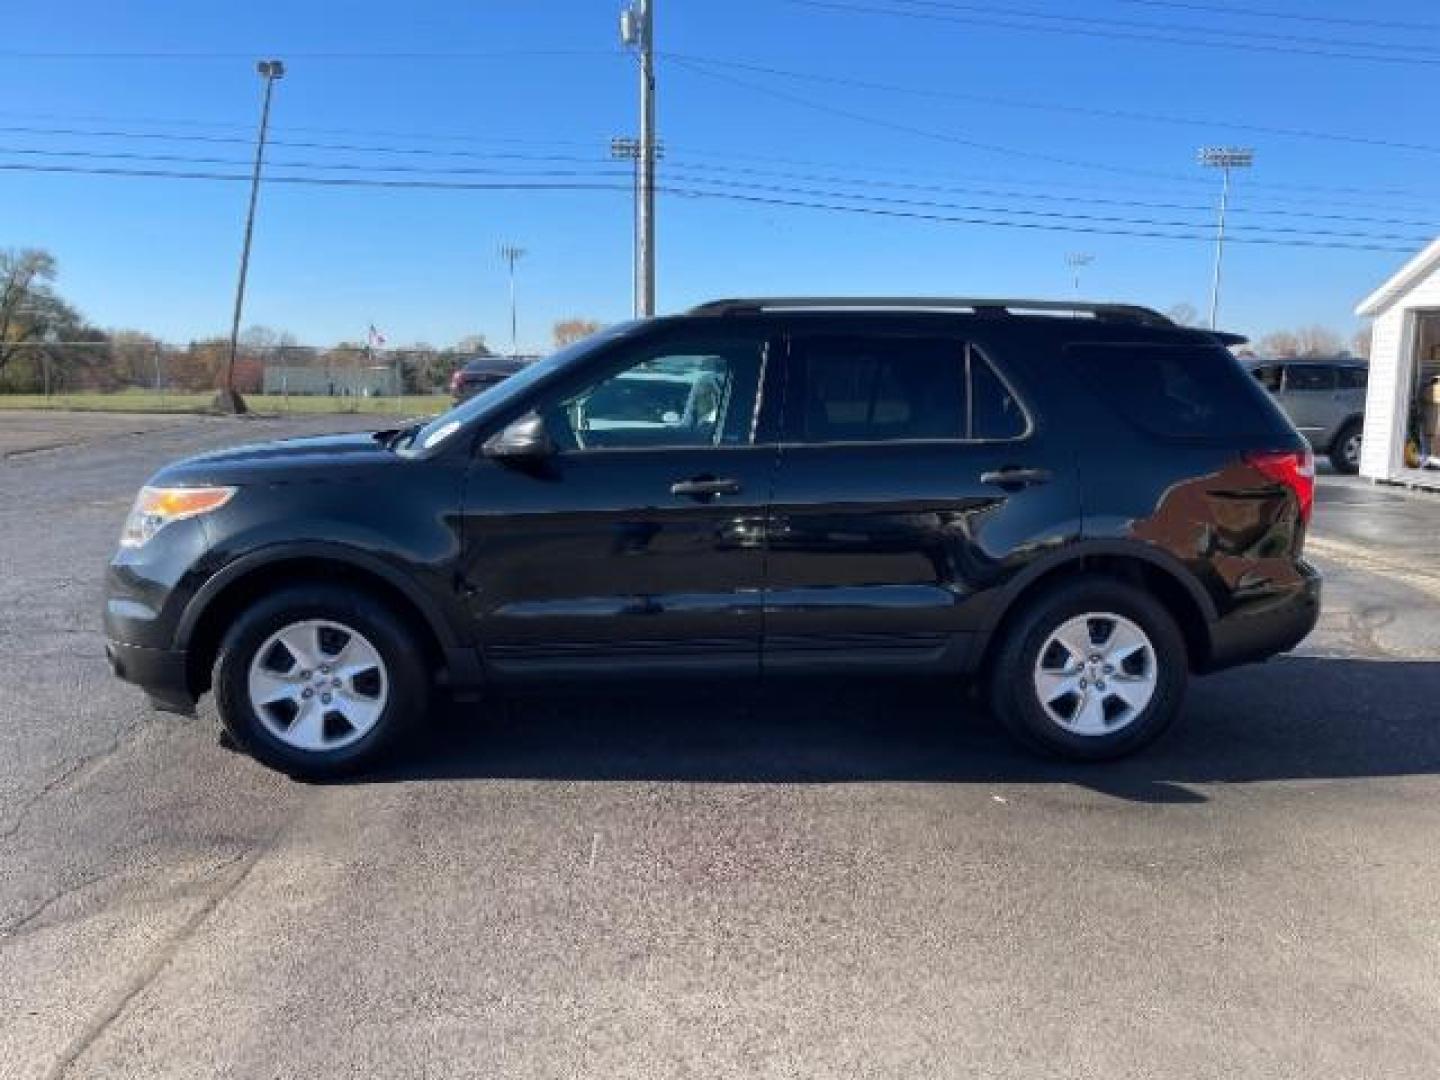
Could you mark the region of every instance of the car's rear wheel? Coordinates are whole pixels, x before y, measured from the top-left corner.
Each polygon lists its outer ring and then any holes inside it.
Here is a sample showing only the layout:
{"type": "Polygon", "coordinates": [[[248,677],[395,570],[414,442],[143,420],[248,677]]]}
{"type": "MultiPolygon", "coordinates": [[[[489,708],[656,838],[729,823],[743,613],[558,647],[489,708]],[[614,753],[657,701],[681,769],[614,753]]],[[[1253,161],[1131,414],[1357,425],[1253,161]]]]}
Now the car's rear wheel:
{"type": "Polygon", "coordinates": [[[382,604],[366,596],[329,587],[290,587],[263,598],[239,616],[224,639],[215,663],[212,685],[220,721],[235,742],[263,763],[298,777],[327,778],[353,772],[374,765],[425,712],[428,682],[419,652],[404,622],[382,604]]]}
{"type": "Polygon", "coordinates": [[[1149,594],[1129,584],[1111,578],[1091,577],[1074,580],[1041,595],[1021,612],[1002,640],[990,677],[992,709],[1004,726],[1021,741],[1042,751],[1077,760],[1109,759],[1134,752],[1157,738],[1179,715],[1188,677],[1188,658],[1182,634],[1165,608],[1149,594]]]}
{"type": "Polygon", "coordinates": [[[1363,428],[1361,424],[1352,422],[1339,433],[1330,448],[1329,455],[1333,467],[1340,473],[1355,474],[1359,470],[1362,445],[1363,428]]]}

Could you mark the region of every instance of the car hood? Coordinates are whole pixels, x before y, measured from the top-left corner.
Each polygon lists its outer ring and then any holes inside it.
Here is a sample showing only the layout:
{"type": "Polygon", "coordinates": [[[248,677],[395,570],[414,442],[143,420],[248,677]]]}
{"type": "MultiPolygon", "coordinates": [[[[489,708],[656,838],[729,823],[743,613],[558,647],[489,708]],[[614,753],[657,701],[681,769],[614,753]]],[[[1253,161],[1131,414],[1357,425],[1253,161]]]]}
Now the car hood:
{"type": "Polygon", "coordinates": [[[289,439],[248,445],[202,454],[173,463],[156,475],[151,484],[192,485],[349,479],[377,468],[393,467],[400,459],[369,432],[289,439]]]}

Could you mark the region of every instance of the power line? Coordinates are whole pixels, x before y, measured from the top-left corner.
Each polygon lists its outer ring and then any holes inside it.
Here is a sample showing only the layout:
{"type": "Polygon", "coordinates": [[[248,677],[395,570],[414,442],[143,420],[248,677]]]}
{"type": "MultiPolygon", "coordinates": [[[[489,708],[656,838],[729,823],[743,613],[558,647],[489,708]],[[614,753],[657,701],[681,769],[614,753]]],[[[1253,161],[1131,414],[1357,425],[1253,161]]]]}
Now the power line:
{"type": "MultiPolygon", "coordinates": [[[[1123,228],[1077,220],[1058,222],[1015,221],[968,215],[949,215],[890,207],[858,206],[735,191],[712,191],[668,185],[659,189],[670,195],[700,199],[716,199],[750,204],[840,212],[888,218],[1041,231],[1207,242],[1210,238],[1201,232],[1171,232],[1166,224],[1145,219],[1115,219],[1135,226],[1123,228]]],[[[267,176],[264,183],[323,187],[477,191],[629,192],[629,184],[579,182],[402,180],[353,177],[340,178],[288,174],[267,176]]],[[[0,171],[190,180],[241,181],[249,178],[241,174],[190,170],[0,163],[0,171]]],[[[1280,247],[1410,253],[1423,239],[1411,241],[1405,246],[1334,239],[1316,240],[1262,236],[1249,233],[1233,236],[1233,242],[1280,247]]]]}
{"type": "MultiPolygon", "coordinates": [[[[270,139],[270,145],[292,149],[413,156],[435,159],[496,160],[586,165],[602,160],[597,154],[536,153],[506,150],[439,149],[431,147],[408,147],[382,144],[283,139],[270,139]]],[[[108,139],[149,142],[173,142],[204,145],[249,146],[252,140],[248,137],[136,131],[131,129],[103,128],[54,127],[30,125],[0,125],[0,132],[24,136],[108,139]]],[[[1423,193],[1392,189],[1368,189],[1314,185],[1289,185],[1263,182],[1246,186],[1284,190],[1293,187],[1305,192],[1332,192],[1363,197],[1368,207],[1376,198],[1394,198],[1429,202],[1431,198],[1423,193]]],[[[707,158],[728,162],[734,159],[777,162],[785,164],[832,169],[854,168],[854,163],[839,163],[741,153],[726,153],[691,150],[681,155],[699,159],[707,158]]],[[[1140,172],[1148,181],[1145,191],[1152,190],[1155,179],[1166,179],[1192,186],[1197,182],[1192,176],[1140,172]]],[[[677,55],[673,59],[682,66],[692,64],[721,64],[718,60],[677,55]]],[[[730,76],[729,81],[763,93],[779,93],[761,85],[730,76]]],[[[888,165],[884,171],[886,177],[897,174],[926,175],[925,172],[888,165]]],[[[782,70],[734,62],[725,62],[744,69],[780,74],[782,70]]],[[[1053,180],[1027,181],[1022,178],[1008,177],[1003,182],[1007,184],[1053,184],[1053,180]]],[[[811,107],[818,107],[815,103],[798,95],[784,94],[784,99],[811,107]]],[[[132,155],[94,151],[101,157],[142,159],[132,155]]],[[[692,67],[696,73],[722,79],[726,76],[692,67]]],[[[577,140],[570,140],[555,145],[585,146],[590,144],[577,140]]],[[[176,156],[175,160],[208,163],[200,159],[176,156]]],[[[1068,187],[1083,189],[1084,183],[1067,181],[1068,187]]],[[[486,142],[455,135],[455,141],[486,142]]],[[[308,129],[339,131],[350,130],[359,135],[368,133],[352,129],[308,129]]],[[[1397,223],[1389,219],[1375,219],[1377,223],[1397,223]]],[[[1113,184],[1100,189],[1113,194],[1113,184]]],[[[1156,208],[1176,208],[1157,203],[1156,208]]],[[[1094,203],[1108,200],[1085,199],[1094,203]]],[[[496,140],[508,144],[512,140],[496,140]]],[[[545,145],[538,140],[533,145],[545,145]]],[[[948,173],[932,175],[954,176],[948,173]]],[[[786,73],[801,77],[800,73],[786,73]]],[[[48,148],[53,153],[62,152],[48,148]]]]}
{"type": "MultiPolygon", "coordinates": [[[[690,182],[762,186],[742,178],[747,176],[907,192],[940,193],[1093,206],[1108,206],[1209,214],[1213,208],[1209,204],[1168,202],[1016,191],[1012,189],[912,183],[737,166],[687,165],[673,164],[668,171],[690,182]]],[[[484,175],[513,178],[536,177],[621,178],[629,175],[628,169],[618,169],[608,162],[596,161],[590,169],[534,169],[512,170],[491,167],[415,166],[360,162],[332,162],[309,160],[273,160],[274,167],[326,171],[457,176],[484,175]]],[[[38,157],[135,162],[166,164],[244,166],[242,159],[207,156],[0,146],[0,153],[38,157]]],[[[1357,215],[1330,214],[1295,208],[1255,206],[1236,208],[1233,213],[1251,216],[1273,216],[1354,224],[1401,226],[1425,229],[1440,227],[1436,222],[1357,215]]],[[[872,198],[864,194],[826,191],[828,197],[872,198]]],[[[918,205],[950,205],[910,199],[881,199],[918,205]]],[[[1258,224],[1264,230],[1322,233],[1318,230],[1286,229],[1258,224]]],[[[1001,212],[1032,213],[1023,209],[992,208],[1001,212]]]]}
{"type": "Polygon", "coordinates": [[[1323,24],[1406,30],[1416,30],[1440,33],[1440,23],[1424,23],[1279,11],[1272,9],[1251,9],[1182,0],[1116,0],[1116,2],[1143,6],[1217,13],[1236,17],[1263,18],[1307,22],[1323,24]]]}
{"type": "MultiPolygon", "coordinates": [[[[569,58],[603,56],[613,58],[619,55],[614,49],[537,49],[461,51],[295,51],[286,49],[285,55],[291,58],[312,61],[468,61],[546,57],[569,58]]],[[[121,51],[27,50],[0,48],[0,59],[15,60],[131,61],[219,61],[252,60],[257,53],[265,50],[235,51],[149,50],[121,51]]]]}
{"type": "Polygon", "coordinates": [[[969,102],[999,107],[1090,116],[1099,118],[1211,128],[1220,127],[1241,131],[1396,149],[1440,155],[1440,144],[1416,143],[1308,129],[1256,124],[1251,122],[1170,115],[1049,102],[1026,101],[989,95],[892,84],[810,72],[803,72],[740,61],[687,54],[665,53],[670,58],[821,84],[846,86],[867,90],[969,102]]]}
{"type": "Polygon", "coordinates": [[[681,67],[706,77],[730,83],[808,108],[873,126],[902,132],[924,138],[1007,156],[1069,167],[1184,182],[1194,182],[1194,178],[1175,173],[1133,168],[1105,162],[1088,161],[965,138],[951,134],[856,112],[709,69],[672,55],[671,60],[681,67]]]}
{"type": "MultiPolygon", "coordinates": [[[[344,162],[302,161],[270,161],[276,167],[343,171],[352,171],[457,175],[544,176],[621,176],[627,173],[596,161],[592,169],[528,169],[517,171],[488,167],[437,167],[344,162]]],[[[103,152],[21,147],[0,147],[0,153],[47,157],[133,161],[179,164],[228,165],[245,165],[244,161],[232,158],[170,154],[146,154],[112,151],[103,152]]],[[[277,145],[271,139],[267,145],[277,145]]]]}
{"type": "MultiPolygon", "coordinates": [[[[735,85],[807,108],[873,126],[998,154],[1065,166],[1139,177],[1150,181],[1159,180],[1192,186],[1204,181],[1190,175],[1124,166],[1113,163],[1076,159],[964,138],[951,134],[856,112],[709,68],[672,54],[673,63],[696,74],[735,85]]],[[[1353,187],[1288,184],[1271,181],[1248,186],[1307,192],[1327,192],[1374,197],[1378,192],[1353,187]]],[[[1413,193],[1414,198],[1428,198],[1420,193],[1413,193]]],[[[1396,193],[1409,197],[1411,193],[1396,193]]]]}
{"type": "MultiPolygon", "coordinates": [[[[1239,40],[1207,40],[1168,33],[1095,29],[1088,25],[1054,25],[1038,20],[1057,16],[1023,15],[997,16],[976,13],[962,17],[931,11],[875,7],[829,0],[786,0],[791,4],[846,13],[910,18],[971,26],[978,25],[1006,29],[1076,35],[1103,39],[1143,41],[1220,49],[1308,56],[1318,58],[1360,61],[1387,64],[1440,65],[1440,56],[1402,56],[1392,52],[1360,53],[1304,48],[1239,40]]],[[[1394,46],[1377,43],[1370,47],[1389,50],[1394,46]]]]}
{"type": "MultiPolygon", "coordinates": [[[[1165,33],[1192,32],[1212,36],[1232,37],[1237,33],[1236,28],[1150,22],[1102,17],[1087,14],[1082,17],[1026,8],[1017,8],[957,0],[878,0],[882,3],[969,13],[988,14],[1061,23],[1082,23],[1088,26],[1104,26],[1165,33]]],[[[1396,49],[1421,52],[1434,50],[1434,46],[1385,41],[1356,41],[1350,38],[1328,38],[1289,33],[1281,33],[1245,28],[1242,33],[1247,41],[1260,39],[1287,44],[1316,45],[1326,48],[1377,50],[1396,49]]]]}

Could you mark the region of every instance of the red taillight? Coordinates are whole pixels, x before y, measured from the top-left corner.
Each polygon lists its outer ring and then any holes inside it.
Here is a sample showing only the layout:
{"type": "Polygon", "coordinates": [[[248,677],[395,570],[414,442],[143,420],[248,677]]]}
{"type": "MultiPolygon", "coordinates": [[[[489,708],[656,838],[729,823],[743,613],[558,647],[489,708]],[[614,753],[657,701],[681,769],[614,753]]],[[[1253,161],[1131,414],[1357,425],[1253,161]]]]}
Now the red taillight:
{"type": "Polygon", "coordinates": [[[1246,461],[1270,479],[1282,484],[1291,489],[1296,495],[1301,521],[1308,523],[1313,510],[1315,487],[1315,470],[1313,452],[1308,448],[1302,451],[1272,452],[1261,452],[1246,454],[1246,461]]]}
{"type": "Polygon", "coordinates": [[[452,393],[458,392],[461,388],[463,380],[463,375],[462,371],[458,370],[451,374],[450,389],[452,393]]]}

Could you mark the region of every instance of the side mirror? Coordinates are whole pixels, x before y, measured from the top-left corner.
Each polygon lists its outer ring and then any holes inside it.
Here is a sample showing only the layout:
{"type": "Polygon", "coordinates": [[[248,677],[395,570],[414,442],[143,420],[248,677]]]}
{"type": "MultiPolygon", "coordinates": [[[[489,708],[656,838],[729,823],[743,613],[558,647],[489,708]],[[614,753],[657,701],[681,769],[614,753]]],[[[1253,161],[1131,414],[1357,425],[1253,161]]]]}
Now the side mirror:
{"type": "Polygon", "coordinates": [[[557,452],[556,444],[546,431],[543,419],[538,414],[528,413],[515,420],[489,439],[483,446],[485,456],[502,460],[523,461],[534,461],[550,457],[557,452]]]}

